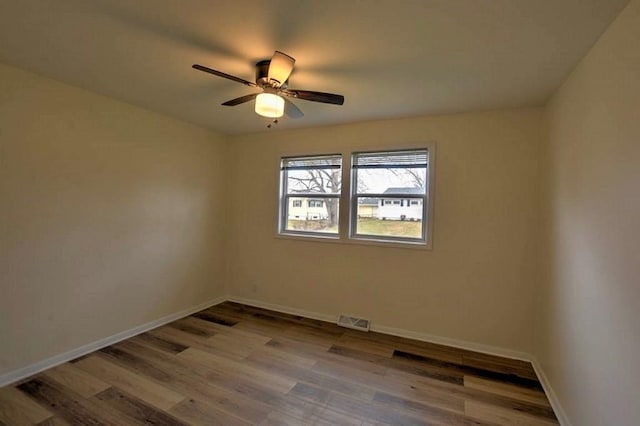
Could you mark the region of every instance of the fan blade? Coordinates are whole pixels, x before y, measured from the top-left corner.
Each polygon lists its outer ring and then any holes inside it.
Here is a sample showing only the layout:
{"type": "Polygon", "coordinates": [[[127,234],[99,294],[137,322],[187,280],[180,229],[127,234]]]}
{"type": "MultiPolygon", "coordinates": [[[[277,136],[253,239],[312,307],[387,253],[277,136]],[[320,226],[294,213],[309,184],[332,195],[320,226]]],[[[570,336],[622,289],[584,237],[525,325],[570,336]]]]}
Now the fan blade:
{"type": "Polygon", "coordinates": [[[285,97],[286,98],[283,98],[285,102],[285,114],[289,117],[294,119],[303,117],[305,115],[304,114],[293,102],[289,100],[285,97]]]}
{"type": "Polygon", "coordinates": [[[268,73],[268,80],[276,80],[278,84],[276,87],[280,87],[287,80],[291,73],[293,69],[295,63],[295,59],[279,51],[275,51],[273,57],[271,58],[268,73]]]}
{"type": "Polygon", "coordinates": [[[235,106],[252,100],[255,99],[258,94],[259,93],[253,93],[255,94],[251,94],[236,98],[222,103],[222,105],[227,106],[235,106]]]}
{"type": "Polygon", "coordinates": [[[328,93],[311,91],[290,89],[286,89],[281,91],[285,95],[304,100],[325,103],[339,105],[343,105],[344,101],[344,96],[341,95],[328,93]]]}
{"type": "Polygon", "coordinates": [[[198,64],[193,64],[192,68],[205,72],[221,77],[253,87],[257,87],[256,84],[235,76],[224,73],[198,64]]]}

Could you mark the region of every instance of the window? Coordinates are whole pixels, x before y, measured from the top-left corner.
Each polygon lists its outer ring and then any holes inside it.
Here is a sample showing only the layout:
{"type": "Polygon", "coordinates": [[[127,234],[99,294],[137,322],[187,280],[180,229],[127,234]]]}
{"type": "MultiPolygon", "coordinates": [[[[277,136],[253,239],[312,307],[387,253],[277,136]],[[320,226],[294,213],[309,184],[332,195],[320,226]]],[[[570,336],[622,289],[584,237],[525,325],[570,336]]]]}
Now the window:
{"type": "Polygon", "coordinates": [[[378,198],[382,200],[375,215],[371,217],[365,217],[351,214],[351,238],[401,242],[410,242],[425,243],[427,238],[425,223],[427,218],[428,182],[428,149],[419,150],[355,153],[352,157],[351,205],[353,210],[361,203],[361,199],[378,198]]]}
{"type": "Polygon", "coordinates": [[[376,244],[405,244],[429,247],[431,243],[430,234],[430,189],[432,178],[433,145],[427,148],[392,151],[364,152],[352,153],[350,169],[343,172],[341,154],[281,158],[279,234],[322,237],[337,240],[376,244]],[[340,223],[340,201],[349,208],[341,215],[344,223],[340,223]],[[342,180],[344,176],[347,189],[343,191],[342,180]]]}
{"type": "Polygon", "coordinates": [[[281,189],[280,218],[279,233],[307,235],[338,236],[339,222],[339,205],[341,192],[342,176],[341,166],[342,160],[341,154],[331,155],[282,158],[281,163],[281,189]]]}

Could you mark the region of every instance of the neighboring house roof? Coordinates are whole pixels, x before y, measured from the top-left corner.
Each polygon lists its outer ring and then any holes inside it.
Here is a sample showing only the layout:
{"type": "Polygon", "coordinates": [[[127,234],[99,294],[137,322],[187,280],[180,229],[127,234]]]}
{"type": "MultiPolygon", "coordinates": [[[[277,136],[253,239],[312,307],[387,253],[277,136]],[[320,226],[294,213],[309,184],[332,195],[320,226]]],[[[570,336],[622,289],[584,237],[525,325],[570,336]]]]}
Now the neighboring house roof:
{"type": "Polygon", "coordinates": [[[424,188],[408,187],[392,187],[385,190],[383,194],[417,194],[421,195],[425,193],[425,192],[424,188]]]}
{"type": "Polygon", "coordinates": [[[361,205],[366,205],[377,206],[378,204],[378,198],[360,198],[358,202],[361,205]]]}

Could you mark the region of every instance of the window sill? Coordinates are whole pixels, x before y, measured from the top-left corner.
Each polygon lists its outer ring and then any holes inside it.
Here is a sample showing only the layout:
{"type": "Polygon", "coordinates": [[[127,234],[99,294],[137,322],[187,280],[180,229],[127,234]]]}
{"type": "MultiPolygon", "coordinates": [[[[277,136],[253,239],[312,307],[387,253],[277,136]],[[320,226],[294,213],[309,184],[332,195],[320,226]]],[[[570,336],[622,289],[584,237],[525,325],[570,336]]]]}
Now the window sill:
{"type": "Polygon", "coordinates": [[[433,248],[430,242],[425,243],[421,242],[406,242],[382,240],[371,238],[355,238],[345,239],[338,236],[313,235],[290,233],[276,233],[276,238],[285,240],[311,242],[328,243],[348,245],[357,245],[378,247],[407,249],[414,250],[424,250],[431,251],[433,248]]]}

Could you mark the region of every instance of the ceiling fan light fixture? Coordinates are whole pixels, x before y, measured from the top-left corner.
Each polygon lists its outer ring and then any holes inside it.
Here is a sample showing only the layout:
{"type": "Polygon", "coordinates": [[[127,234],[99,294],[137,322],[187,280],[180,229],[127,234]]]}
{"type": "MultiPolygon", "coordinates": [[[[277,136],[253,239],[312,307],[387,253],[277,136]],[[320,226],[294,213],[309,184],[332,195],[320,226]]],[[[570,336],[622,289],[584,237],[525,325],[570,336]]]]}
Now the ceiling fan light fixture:
{"type": "Polygon", "coordinates": [[[344,105],[344,96],[336,94],[314,91],[293,89],[289,88],[287,82],[296,62],[294,58],[279,51],[275,51],[271,59],[258,61],[256,65],[255,83],[199,64],[191,65],[194,69],[262,90],[262,93],[254,93],[229,100],[221,104],[230,107],[250,102],[255,99],[255,111],[258,115],[273,119],[280,118],[285,114],[291,118],[299,118],[304,116],[301,110],[291,101],[286,98],[293,98],[301,100],[338,105],[344,105]]]}
{"type": "Polygon", "coordinates": [[[265,117],[272,118],[278,118],[283,116],[284,110],[285,102],[283,98],[275,94],[271,93],[261,93],[257,95],[255,103],[255,112],[260,115],[265,117]]]}

